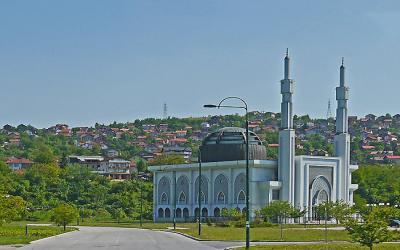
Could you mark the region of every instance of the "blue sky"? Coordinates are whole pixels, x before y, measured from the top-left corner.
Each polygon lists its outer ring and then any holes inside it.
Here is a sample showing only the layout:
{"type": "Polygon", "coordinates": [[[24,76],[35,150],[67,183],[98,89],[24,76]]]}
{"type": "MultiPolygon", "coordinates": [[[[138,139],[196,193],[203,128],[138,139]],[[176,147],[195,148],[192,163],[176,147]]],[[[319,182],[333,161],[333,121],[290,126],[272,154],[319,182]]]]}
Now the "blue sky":
{"type": "Polygon", "coordinates": [[[44,127],[57,123],[66,123],[76,126],[116,121],[124,122],[147,117],[162,117],[164,101],[168,106],[168,115],[180,117],[228,113],[232,110],[209,110],[202,108],[203,104],[216,102],[226,96],[237,95],[248,101],[251,110],[271,111],[278,112],[280,105],[279,82],[282,77],[284,51],[289,48],[292,60],[292,76],[296,82],[294,104],[295,114],[309,114],[315,117],[325,117],[329,98],[335,109],[334,90],[338,84],[340,59],[344,55],[347,68],[347,82],[350,88],[350,115],[400,113],[398,72],[400,64],[400,1],[333,1],[325,0],[305,1],[235,1],[229,0],[169,1],[108,1],[96,0],[74,1],[17,0],[0,2],[0,125],[21,123],[44,127]]]}

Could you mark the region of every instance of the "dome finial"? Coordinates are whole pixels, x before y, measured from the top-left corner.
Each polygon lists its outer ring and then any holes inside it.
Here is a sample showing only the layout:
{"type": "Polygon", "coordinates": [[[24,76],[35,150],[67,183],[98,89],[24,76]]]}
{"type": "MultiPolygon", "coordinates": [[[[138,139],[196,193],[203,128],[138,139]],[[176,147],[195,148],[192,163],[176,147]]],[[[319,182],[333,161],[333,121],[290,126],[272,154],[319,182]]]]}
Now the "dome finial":
{"type": "Polygon", "coordinates": [[[342,57],[342,61],[341,66],[344,66],[344,57],[342,57]]]}
{"type": "Polygon", "coordinates": [[[289,51],[287,47],[286,52],[286,57],[290,56],[289,55],[289,51]]]}

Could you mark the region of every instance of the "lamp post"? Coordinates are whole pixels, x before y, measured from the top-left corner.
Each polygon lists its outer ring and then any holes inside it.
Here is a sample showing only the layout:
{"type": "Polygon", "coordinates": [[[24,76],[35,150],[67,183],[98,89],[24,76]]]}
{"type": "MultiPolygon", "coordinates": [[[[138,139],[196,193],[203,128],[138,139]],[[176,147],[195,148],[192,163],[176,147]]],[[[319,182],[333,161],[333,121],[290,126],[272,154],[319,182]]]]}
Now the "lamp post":
{"type": "Polygon", "coordinates": [[[176,196],[177,198],[176,193],[176,171],[173,171],[174,187],[174,201],[173,206],[174,204],[173,215],[173,227],[175,231],[176,229],[176,196]]]}
{"type": "Polygon", "coordinates": [[[248,116],[248,107],[246,102],[241,98],[235,96],[231,96],[225,98],[220,101],[218,105],[208,104],[209,105],[205,105],[202,107],[209,108],[236,108],[243,109],[245,110],[246,130],[246,249],[249,249],[250,245],[250,221],[249,196],[249,137],[248,116]],[[222,103],[229,99],[233,99],[240,100],[243,104],[245,106],[240,106],[222,105],[222,103]]]}
{"type": "Polygon", "coordinates": [[[198,154],[199,172],[199,181],[198,186],[199,184],[198,191],[198,196],[199,212],[198,221],[198,235],[201,235],[201,150],[199,147],[198,154]]]}
{"type": "Polygon", "coordinates": [[[327,205],[325,204],[324,212],[325,218],[325,243],[329,242],[328,241],[327,232],[327,205]]]}
{"type": "Polygon", "coordinates": [[[139,179],[140,183],[140,227],[142,228],[143,212],[143,177],[140,177],[140,181],[139,179]]]}

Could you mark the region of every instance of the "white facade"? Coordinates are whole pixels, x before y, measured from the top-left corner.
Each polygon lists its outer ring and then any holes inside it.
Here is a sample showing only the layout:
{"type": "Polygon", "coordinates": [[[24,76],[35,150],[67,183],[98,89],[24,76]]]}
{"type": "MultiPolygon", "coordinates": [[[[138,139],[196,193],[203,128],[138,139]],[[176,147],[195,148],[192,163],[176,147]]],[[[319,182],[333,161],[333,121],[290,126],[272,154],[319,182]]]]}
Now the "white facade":
{"type": "MultiPolygon", "coordinates": [[[[192,217],[198,213],[198,199],[199,177],[199,165],[195,163],[193,164],[187,164],[156,166],[150,166],[149,170],[154,172],[153,184],[154,210],[154,217],[155,221],[172,219],[173,211],[175,205],[177,210],[177,219],[184,219],[184,217],[192,217]],[[176,197],[176,204],[174,204],[174,197],[176,197]],[[186,216],[184,216],[184,211],[187,211],[186,216]]],[[[223,208],[238,208],[241,212],[245,207],[245,199],[246,189],[245,176],[246,170],[245,165],[246,161],[226,161],[222,162],[211,162],[202,164],[202,172],[203,184],[201,188],[202,197],[201,206],[203,216],[219,216],[223,208]]],[[[249,164],[250,168],[250,188],[251,192],[250,201],[250,211],[254,212],[255,209],[260,209],[272,199],[272,189],[278,189],[280,184],[275,181],[277,178],[277,166],[276,161],[266,160],[251,160],[249,164]]]]}
{"type": "MultiPolygon", "coordinates": [[[[336,89],[338,106],[337,113],[335,142],[335,155],[331,157],[327,156],[295,156],[295,131],[293,127],[293,111],[292,96],[294,92],[294,82],[290,77],[289,67],[290,60],[287,52],[285,59],[284,72],[284,78],[281,82],[282,101],[281,106],[281,126],[279,134],[279,152],[278,161],[264,160],[250,160],[250,215],[254,217],[254,211],[267,205],[274,200],[282,200],[287,201],[298,208],[307,210],[309,217],[313,217],[313,208],[324,201],[343,201],[351,205],[353,204],[353,192],[359,187],[351,182],[351,173],[359,167],[350,163],[350,136],[348,132],[348,112],[347,107],[348,89],[345,85],[344,70],[343,62],[340,68],[340,85],[336,89]]],[[[176,219],[180,219],[198,216],[198,189],[199,165],[197,163],[163,166],[152,166],[148,169],[154,173],[154,221],[171,219],[176,207],[176,219]]],[[[205,181],[201,188],[204,199],[201,204],[202,216],[219,216],[222,208],[236,208],[243,211],[245,204],[245,161],[220,161],[202,163],[202,175],[205,181]]]]}

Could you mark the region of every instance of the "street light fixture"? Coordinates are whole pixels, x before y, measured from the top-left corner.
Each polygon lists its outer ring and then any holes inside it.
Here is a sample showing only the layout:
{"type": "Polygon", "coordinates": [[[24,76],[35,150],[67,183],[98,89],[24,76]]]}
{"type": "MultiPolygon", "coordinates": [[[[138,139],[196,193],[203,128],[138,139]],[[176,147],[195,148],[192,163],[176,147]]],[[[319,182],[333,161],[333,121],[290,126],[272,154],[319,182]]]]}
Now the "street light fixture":
{"type": "Polygon", "coordinates": [[[202,182],[201,173],[201,149],[200,147],[198,151],[198,155],[199,173],[198,191],[198,202],[199,206],[198,225],[198,235],[201,235],[201,186],[202,182]]]}
{"type": "Polygon", "coordinates": [[[249,249],[250,245],[250,229],[249,198],[249,137],[248,116],[248,107],[246,102],[241,98],[235,96],[231,96],[225,98],[220,101],[218,105],[210,104],[203,105],[204,108],[237,108],[244,109],[246,113],[245,112],[246,128],[246,249],[249,249]],[[240,106],[222,105],[222,103],[229,99],[236,99],[241,101],[244,105],[245,106],[240,106]]]}

